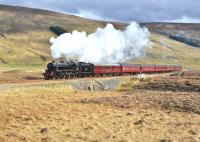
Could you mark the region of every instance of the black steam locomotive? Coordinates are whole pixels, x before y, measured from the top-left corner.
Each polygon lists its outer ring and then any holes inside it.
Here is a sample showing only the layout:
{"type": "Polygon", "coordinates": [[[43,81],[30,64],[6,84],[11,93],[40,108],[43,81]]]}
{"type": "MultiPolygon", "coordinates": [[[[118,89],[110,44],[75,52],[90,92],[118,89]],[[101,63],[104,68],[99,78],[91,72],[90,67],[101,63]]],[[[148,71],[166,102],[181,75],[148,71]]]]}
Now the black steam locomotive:
{"type": "Polygon", "coordinates": [[[93,75],[93,71],[94,65],[89,63],[81,62],[74,62],[72,61],[68,62],[64,62],[56,63],[53,61],[52,63],[48,63],[47,65],[47,69],[44,74],[44,78],[47,79],[65,79],[77,77],[89,77],[93,75]]]}

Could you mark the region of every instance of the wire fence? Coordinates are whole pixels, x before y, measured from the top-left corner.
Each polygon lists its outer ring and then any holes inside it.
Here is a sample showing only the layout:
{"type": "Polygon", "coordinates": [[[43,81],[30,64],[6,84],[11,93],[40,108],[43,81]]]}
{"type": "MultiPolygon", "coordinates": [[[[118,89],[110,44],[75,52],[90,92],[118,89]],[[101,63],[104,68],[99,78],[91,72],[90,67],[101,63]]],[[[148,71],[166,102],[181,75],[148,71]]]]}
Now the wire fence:
{"type": "Polygon", "coordinates": [[[4,84],[0,84],[0,93],[4,93],[8,91],[8,90],[21,89],[37,87],[48,88],[56,88],[60,87],[71,88],[77,90],[97,91],[109,91],[116,90],[119,85],[130,81],[133,78],[131,77],[123,77],[119,78],[111,78],[101,79],[103,78],[97,79],[92,79],[74,80],[69,80],[53,81],[45,81],[29,83],[16,83],[4,84]]]}

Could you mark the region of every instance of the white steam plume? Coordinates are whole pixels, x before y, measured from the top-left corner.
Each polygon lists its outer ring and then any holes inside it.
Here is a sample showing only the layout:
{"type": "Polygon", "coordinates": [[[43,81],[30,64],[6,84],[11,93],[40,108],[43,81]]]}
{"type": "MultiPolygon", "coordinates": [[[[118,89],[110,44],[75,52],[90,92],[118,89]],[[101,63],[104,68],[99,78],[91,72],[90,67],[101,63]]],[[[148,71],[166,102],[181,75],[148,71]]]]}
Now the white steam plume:
{"type": "Polygon", "coordinates": [[[52,56],[54,59],[65,56],[68,59],[75,59],[79,61],[89,62],[96,63],[117,63],[134,57],[138,57],[142,55],[144,48],[149,46],[150,41],[149,38],[150,34],[147,28],[141,28],[137,23],[133,22],[124,31],[116,30],[112,24],[107,24],[106,28],[98,28],[96,32],[88,35],[84,32],[73,31],[72,33],[67,33],[63,34],[56,38],[51,37],[50,42],[52,44],[51,49],[52,56]]]}

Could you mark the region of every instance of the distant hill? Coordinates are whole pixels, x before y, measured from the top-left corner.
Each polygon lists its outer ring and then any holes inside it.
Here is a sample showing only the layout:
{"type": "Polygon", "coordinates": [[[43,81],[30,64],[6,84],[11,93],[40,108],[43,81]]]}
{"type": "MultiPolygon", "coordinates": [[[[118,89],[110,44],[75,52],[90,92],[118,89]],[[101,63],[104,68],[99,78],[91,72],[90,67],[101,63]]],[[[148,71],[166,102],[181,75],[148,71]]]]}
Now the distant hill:
{"type": "MultiPolygon", "coordinates": [[[[73,30],[84,31],[91,33],[95,31],[98,27],[104,27],[107,22],[87,19],[78,17],[76,16],[63,14],[55,12],[44,10],[21,7],[2,5],[0,5],[0,80],[8,80],[26,78],[31,74],[39,75],[44,69],[47,62],[51,61],[49,38],[53,36],[57,36],[50,29],[51,26],[57,26],[62,28],[67,31],[71,32],[73,30]],[[4,76],[9,75],[6,77],[4,76]]],[[[200,24],[181,24],[159,23],[146,23],[141,25],[149,28],[151,32],[151,38],[152,44],[151,48],[146,48],[146,56],[136,59],[128,61],[133,63],[164,64],[181,64],[187,69],[200,69],[200,49],[169,38],[170,35],[180,35],[186,37],[191,37],[199,41],[200,37],[199,30],[200,24]]],[[[121,29],[125,28],[125,24],[121,23],[113,23],[116,28],[121,29]]]]}
{"type": "MultiPolygon", "coordinates": [[[[23,7],[13,6],[4,5],[0,5],[0,17],[1,15],[0,24],[0,32],[12,33],[15,32],[24,32],[36,30],[45,30],[49,29],[49,27],[53,25],[56,26],[62,26],[66,28],[70,31],[75,30],[73,29],[80,30],[84,30],[90,32],[94,32],[96,29],[96,27],[101,27],[105,26],[106,22],[93,20],[82,18],[76,16],[63,14],[55,12],[53,12],[45,10],[35,9],[23,7]]],[[[116,29],[121,27],[121,23],[115,23],[115,24],[116,29]]]]}
{"type": "Polygon", "coordinates": [[[180,42],[184,42],[185,43],[196,47],[200,47],[200,24],[196,23],[145,23],[141,25],[148,27],[151,31],[168,36],[171,38],[180,42]]]}

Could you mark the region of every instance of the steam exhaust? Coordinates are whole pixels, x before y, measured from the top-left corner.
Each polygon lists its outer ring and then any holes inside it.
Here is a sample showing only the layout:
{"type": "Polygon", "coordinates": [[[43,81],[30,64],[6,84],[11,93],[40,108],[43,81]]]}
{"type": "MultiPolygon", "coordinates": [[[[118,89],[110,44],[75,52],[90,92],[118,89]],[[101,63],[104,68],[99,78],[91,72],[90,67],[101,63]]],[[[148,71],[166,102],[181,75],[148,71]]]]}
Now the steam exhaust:
{"type": "Polygon", "coordinates": [[[70,60],[74,60],[86,62],[97,63],[116,63],[124,61],[132,58],[136,58],[144,55],[144,49],[150,46],[150,33],[147,28],[143,28],[139,26],[136,22],[131,22],[124,31],[119,30],[115,29],[112,24],[107,24],[105,28],[97,28],[96,32],[88,35],[84,32],[73,31],[72,33],[65,33],[56,38],[52,37],[50,40],[51,46],[51,52],[53,59],[58,59],[56,58],[64,57],[70,60]]]}

